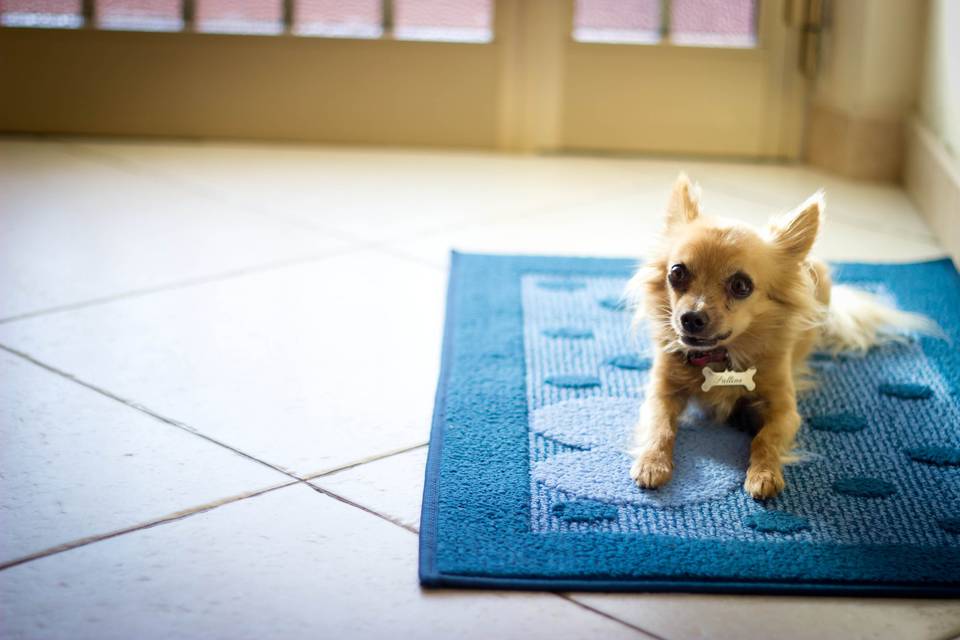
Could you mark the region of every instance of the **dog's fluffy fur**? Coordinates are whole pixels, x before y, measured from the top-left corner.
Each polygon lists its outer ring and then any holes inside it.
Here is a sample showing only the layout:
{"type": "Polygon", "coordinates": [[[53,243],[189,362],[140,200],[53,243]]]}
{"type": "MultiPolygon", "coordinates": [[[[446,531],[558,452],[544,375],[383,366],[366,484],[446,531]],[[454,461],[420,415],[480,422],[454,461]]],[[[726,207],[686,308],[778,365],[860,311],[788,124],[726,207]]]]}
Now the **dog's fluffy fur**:
{"type": "Polygon", "coordinates": [[[683,174],[676,181],[667,207],[665,228],[657,251],[631,281],[627,294],[636,303],[635,320],[647,323],[656,352],[646,395],[635,431],[631,476],[641,488],[654,489],[669,481],[673,468],[673,450],[678,419],[690,400],[696,402],[720,421],[738,422],[754,432],[744,489],[755,499],[773,498],[785,487],[782,466],[788,460],[801,419],[797,411],[796,392],[810,380],[806,360],[812,350],[864,352],[883,342],[902,339],[904,330],[931,332],[936,327],[927,318],[894,309],[869,293],[832,284],[826,265],[808,256],[822,222],[825,196],[819,191],[788,215],[773,220],[764,231],[740,223],[708,217],[701,212],[697,187],[683,174]],[[702,392],[704,359],[714,370],[757,368],[755,391],[739,386],[716,387],[702,392]]]}

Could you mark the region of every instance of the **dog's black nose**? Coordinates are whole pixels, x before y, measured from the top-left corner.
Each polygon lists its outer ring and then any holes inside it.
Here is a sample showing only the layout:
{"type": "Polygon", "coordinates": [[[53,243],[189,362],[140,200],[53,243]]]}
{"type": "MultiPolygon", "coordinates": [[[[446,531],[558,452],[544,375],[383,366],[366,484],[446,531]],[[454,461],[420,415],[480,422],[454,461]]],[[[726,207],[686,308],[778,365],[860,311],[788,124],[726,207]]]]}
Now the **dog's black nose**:
{"type": "Polygon", "coordinates": [[[687,333],[696,335],[705,331],[709,323],[709,318],[705,312],[690,312],[686,312],[681,316],[680,321],[683,328],[687,333]]]}

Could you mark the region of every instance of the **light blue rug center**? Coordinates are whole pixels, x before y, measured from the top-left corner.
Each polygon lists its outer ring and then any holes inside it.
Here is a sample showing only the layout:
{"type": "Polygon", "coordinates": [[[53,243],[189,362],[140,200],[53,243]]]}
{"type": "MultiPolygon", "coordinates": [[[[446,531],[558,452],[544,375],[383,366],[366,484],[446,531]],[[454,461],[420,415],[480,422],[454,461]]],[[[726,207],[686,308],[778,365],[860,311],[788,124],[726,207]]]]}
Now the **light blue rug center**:
{"type": "Polygon", "coordinates": [[[747,497],[741,489],[749,452],[749,437],[725,425],[711,424],[695,411],[687,412],[678,433],[674,476],[669,485],[656,491],[639,490],[629,479],[626,451],[638,413],[651,355],[644,331],[631,335],[629,312],[616,303],[627,281],[621,278],[587,277],[562,280],[532,273],[522,277],[522,310],[530,441],[531,527],[534,532],[597,531],[658,534],[690,539],[782,540],[862,544],[902,543],[937,546],[960,546],[960,538],[940,525],[945,515],[960,513],[958,470],[948,455],[930,456],[943,463],[926,463],[907,453],[935,445],[939,452],[957,450],[960,415],[949,389],[917,344],[909,344],[876,351],[866,358],[814,359],[819,375],[819,387],[800,396],[800,413],[818,428],[802,427],[797,443],[804,460],[786,469],[788,488],[781,496],[762,505],[747,497]],[[912,393],[890,393],[891,385],[911,389],[912,393]]]}

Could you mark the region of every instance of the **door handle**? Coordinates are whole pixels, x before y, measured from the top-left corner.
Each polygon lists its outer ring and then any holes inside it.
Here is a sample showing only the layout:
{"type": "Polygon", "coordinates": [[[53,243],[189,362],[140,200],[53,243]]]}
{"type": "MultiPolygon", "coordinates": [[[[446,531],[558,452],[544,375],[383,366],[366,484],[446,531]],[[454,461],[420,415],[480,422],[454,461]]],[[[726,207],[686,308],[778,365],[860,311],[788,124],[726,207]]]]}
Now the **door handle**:
{"type": "MultiPolygon", "coordinates": [[[[803,0],[803,15],[800,26],[798,61],[799,71],[808,79],[812,80],[818,68],[820,37],[823,28],[824,10],[824,0],[803,0]]],[[[792,0],[787,1],[792,5],[792,0]]]]}

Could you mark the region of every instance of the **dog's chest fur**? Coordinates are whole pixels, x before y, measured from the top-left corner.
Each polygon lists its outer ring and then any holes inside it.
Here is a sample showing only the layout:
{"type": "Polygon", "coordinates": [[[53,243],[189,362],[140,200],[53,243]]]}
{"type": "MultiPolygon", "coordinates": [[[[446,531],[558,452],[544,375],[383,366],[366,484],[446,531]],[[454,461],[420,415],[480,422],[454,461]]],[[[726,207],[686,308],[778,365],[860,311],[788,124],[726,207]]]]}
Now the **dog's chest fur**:
{"type": "MultiPolygon", "coordinates": [[[[708,391],[703,391],[701,387],[704,381],[702,368],[687,363],[684,356],[679,355],[670,368],[670,380],[675,387],[689,395],[691,399],[714,416],[718,421],[726,421],[734,412],[737,407],[745,402],[752,404],[758,401],[759,395],[755,392],[748,391],[744,386],[714,386],[708,391]]],[[[715,363],[709,366],[716,371],[723,371],[725,366],[715,363]]]]}

